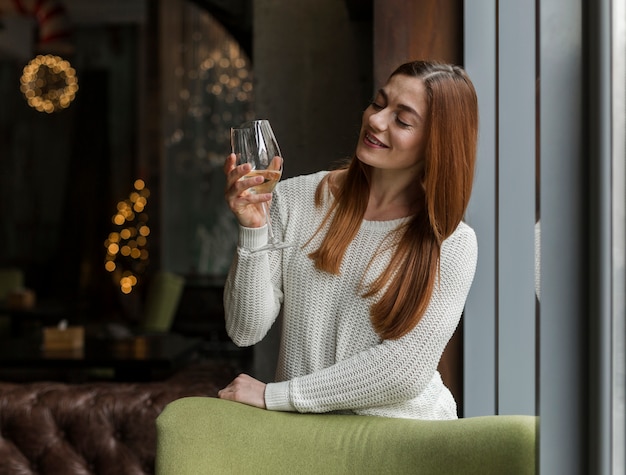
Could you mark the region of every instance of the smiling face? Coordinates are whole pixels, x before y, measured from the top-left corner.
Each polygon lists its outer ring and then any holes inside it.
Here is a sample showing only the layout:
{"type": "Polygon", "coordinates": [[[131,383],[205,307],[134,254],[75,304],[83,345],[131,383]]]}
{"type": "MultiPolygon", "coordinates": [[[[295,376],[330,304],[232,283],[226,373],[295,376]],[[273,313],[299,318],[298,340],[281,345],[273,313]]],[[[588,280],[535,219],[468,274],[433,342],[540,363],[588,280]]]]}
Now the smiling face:
{"type": "Polygon", "coordinates": [[[417,174],[423,169],[424,136],[427,110],[426,90],[421,78],[398,74],[391,77],[385,86],[379,90],[374,100],[363,113],[361,131],[355,154],[360,161],[375,168],[391,170],[400,170],[417,174]]]}

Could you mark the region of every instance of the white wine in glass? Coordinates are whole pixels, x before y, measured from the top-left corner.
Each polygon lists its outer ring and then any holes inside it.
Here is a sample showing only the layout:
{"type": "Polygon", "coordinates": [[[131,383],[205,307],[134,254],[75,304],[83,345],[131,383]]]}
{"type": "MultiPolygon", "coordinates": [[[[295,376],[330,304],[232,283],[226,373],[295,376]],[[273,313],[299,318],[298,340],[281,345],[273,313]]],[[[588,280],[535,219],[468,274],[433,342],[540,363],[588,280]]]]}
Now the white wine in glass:
{"type": "MultiPolygon", "coordinates": [[[[263,182],[248,189],[249,193],[271,193],[282,176],[283,158],[273,131],[268,120],[253,120],[236,127],[231,128],[231,141],[232,151],[236,156],[238,165],[249,163],[252,170],[241,179],[245,179],[260,175],[264,177],[263,182]]],[[[269,215],[268,203],[262,203],[268,230],[268,244],[252,251],[272,250],[281,249],[294,245],[278,241],[274,236],[269,215]]]]}

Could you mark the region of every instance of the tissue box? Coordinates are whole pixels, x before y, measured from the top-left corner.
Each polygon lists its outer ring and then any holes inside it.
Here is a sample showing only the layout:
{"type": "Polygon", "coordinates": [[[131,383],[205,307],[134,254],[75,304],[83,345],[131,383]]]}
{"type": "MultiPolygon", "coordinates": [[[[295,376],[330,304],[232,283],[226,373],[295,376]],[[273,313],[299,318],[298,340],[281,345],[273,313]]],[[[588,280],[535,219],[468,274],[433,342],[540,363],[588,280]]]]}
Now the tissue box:
{"type": "Polygon", "coordinates": [[[45,327],[43,337],[43,346],[44,350],[64,350],[81,349],[84,345],[84,327],[80,326],[70,326],[64,329],[60,329],[57,327],[45,327]]]}

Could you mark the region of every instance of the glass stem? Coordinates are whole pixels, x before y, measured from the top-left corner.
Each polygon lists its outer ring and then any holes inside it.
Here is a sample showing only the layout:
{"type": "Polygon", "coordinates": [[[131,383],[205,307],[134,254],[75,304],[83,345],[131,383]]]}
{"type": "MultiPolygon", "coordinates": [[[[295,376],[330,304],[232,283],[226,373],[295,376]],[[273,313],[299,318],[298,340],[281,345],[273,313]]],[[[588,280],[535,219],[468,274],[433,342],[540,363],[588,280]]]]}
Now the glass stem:
{"type": "Polygon", "coordinates": [[[272,244],[274,244],[276,241],[274,236],[270,218],[269,207],[267,202],[263,202],[263,208],[265,216],[268,232],[268,242],[272,244]]]}

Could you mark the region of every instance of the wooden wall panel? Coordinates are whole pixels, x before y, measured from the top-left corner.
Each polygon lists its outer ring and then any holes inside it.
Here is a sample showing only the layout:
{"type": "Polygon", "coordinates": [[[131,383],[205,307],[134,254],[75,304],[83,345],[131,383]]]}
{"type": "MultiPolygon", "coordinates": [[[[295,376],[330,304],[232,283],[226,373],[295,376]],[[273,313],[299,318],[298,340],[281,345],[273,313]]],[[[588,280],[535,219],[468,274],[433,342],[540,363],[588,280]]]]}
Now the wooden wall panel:
{"type": "Polygon", "coordinates": [[[374,77],[376,86],[382,84],[393,69],[401,63],[415,59],[432,59],[461,64],[463,47],[463,4],[462,0],[374,0],[374,77]]]}

